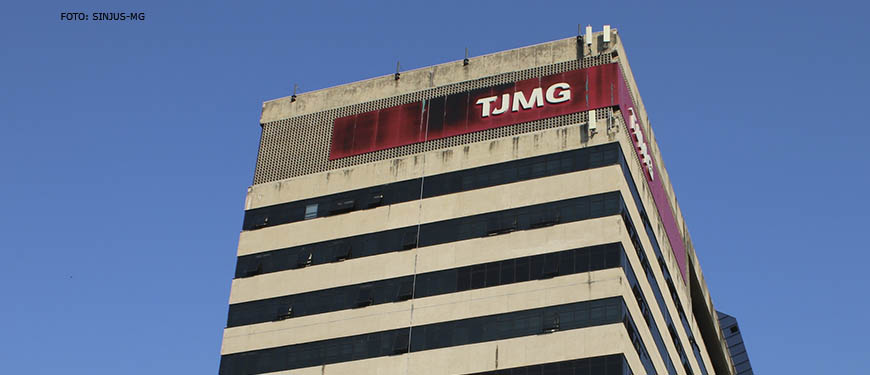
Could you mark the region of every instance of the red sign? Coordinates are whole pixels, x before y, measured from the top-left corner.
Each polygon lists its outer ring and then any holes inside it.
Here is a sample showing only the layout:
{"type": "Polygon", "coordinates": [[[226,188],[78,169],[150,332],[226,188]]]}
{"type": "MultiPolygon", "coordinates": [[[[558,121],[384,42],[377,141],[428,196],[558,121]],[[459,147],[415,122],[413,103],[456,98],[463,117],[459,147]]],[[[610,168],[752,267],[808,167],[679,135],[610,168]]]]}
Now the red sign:
{"type": "Polygon", "coordinates": [[[604,65],[470,91],[335,119],[329,157],[331,160],[431,140],[595,109],[617,105],[619,72],[616,64],[604,65]]]}
{"type": "Polygon", "coordinates": [[[437,139],[595,109],[618,105],[627,118],[631,139],[641,162],[671,248],[686,283],[687,263],[686,248],[669,201],[660,178],[656,178],[656,164],[650,153],[646,139],[626,83],[617,64],[608,64],[440,97],[335,119],[329,157],[330,160],[437,139]]]}
{"type": "Polygon", "coordinates": [[[665,230],[668,241],[679,268],[684,283],[688,283],[687,276],[687,254],[686,247],[661,178],[655,178],[657,169],[655,160],[651,157],[647,142],[648,136],[644,134],[636,104],[632,100],[628,86],[620,70],[619,74],[618,99],[621,112],[626,116],[630,133],[629,137],[634,145],[634,149],[645,171],[645,176],[653,196],[656,207],[665,230]]]}

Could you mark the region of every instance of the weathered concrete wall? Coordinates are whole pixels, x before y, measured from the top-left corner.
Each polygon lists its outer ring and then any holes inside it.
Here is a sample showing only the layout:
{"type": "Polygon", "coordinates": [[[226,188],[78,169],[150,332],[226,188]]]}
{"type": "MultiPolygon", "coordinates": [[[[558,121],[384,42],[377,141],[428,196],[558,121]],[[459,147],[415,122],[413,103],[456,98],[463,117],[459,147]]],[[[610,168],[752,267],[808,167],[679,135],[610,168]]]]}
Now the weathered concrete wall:
{"type": "Polygon", "coordinates": [[[295,103],[288,97],[271,100],[264,103],[260,123],[265,123],[290,117],[299,116],[329,109],[415,92],[427,88],[432,88],[524,69],[578,59],[576,44],[574,37],[561,40],[470,58],[470,63],[464,66],[462,60],[401,72],[401,79],[395,80],[392,74],[338,86],[298,94],[295,103]]]}
{"type": "MultiPolygon", "coordinates": [[[[585,123],[478,142],[251,186],[246,199],[246,209],[255,208],[403,180],[616,141],[620,142],[652,223],[660,222],[655,207],[620,113],[615,113],[618,126],[589,138],[585,123]]],[[[518,248],[511,256],[535,254],[582,243],[623,242],[636,271],[642,267],[624,233],[613,233],[623,226],[604,223],[620,218],[604,218],[548,228],[369,257],[347,262],[234,280],[230,301],[234,303],[299,292],[466,265],[507,257],[505,248],[518,248]]],[[[242,255],[321,240],[577,196],[620,189],[625,197],[631,196],[617,166],[597,169],[394,205],[332,217],[266,228],[241,234],[238,253],[242,255]]],[[[403,72],[398,82],[391,75],[301,94],[293,101],[288,97],[265,102],[260,123],[265,123],[483,77],[580,58],[591,51],[579,48],[575,37],[473,58],[467,67],[459,61],[403,72]]],[[[476,309],[472,316],[503,309],[505,304],[534,305],[543,297],[497,297],[499,286],[489,290],[458,293],[420,301],[373,306],[360,310],[342,311],[282,321],[226,329],[222,354],[340,335],[386,329],[400,322],[409,323],[411,302],[422,308],[437,301],[451,307],[469,296],[492,299],[454,311],[447,307],[435,308],[414,318],[414,323],[437,321],[437,316],[460,316],[463,309],[476,309]]],[[[593,346],[554,348],[549,352],[536,351],[534,345],[550,345],[532,337],[480,344],[410,354],[413,361],[397,359],[405,356],[373,359],[292,371],[296,374],[320,373],[328,368],[331,373],[394,373],[410,365],[416,373],[427,373],[462,372],[485,371],[459,361],[471,353],[491,353],[496,345],[523,358],[577,358],[601,351],[634,352],[623,330],[605,326],[556,334],[602,341],[593,346]],[[447,365],[434,360],[445,355],[453,356],[447,365]],[[598,336],[605,331],[611,338],[598,336]]],[[[626,75],[639,107],[639,115],[668,196],[689,251],[690,263],[701,281],[704,302],[715,318],[712,302],[667,173],[618,35],[614,32],[614,42],[606,47],[599,45],[599,33],[591,50],[597,53],[613,53],[626,75]]],[[[693,334],[702,348],[704,365],[712,374],[712,364],[704,345],[725,345],[700,341],[698,322],[692,315],[692,294],[685,284],[677,283],[680,302],[686,308],[693,334]]],[[[589,293],[632,296],[616,276],[602,278],[589,293]]],[[[656,230],[669,273],[679,281],[680,273],[661,227],[656,230]]],[[[690,347],[687,334],[677,323],[678,337],[688,352],[694,373],[701,373],[690,347]]],[[[591,274],[566,277],[555,284],[578,282],[577,276],[591,284],[591,274]]],[[[647,330],[641,329],[648,351],[658,352],[647,330]]],[[[642,232],[641,239],[650,259],[655,259],[648,237],[642,232]]],[[[641,221],[633,200],[626,198],[636,224],[641,221]]],[[[674,319],[679,319],[674,304],[666,297],[666,308],[674,319]]],[[[666,327],[660,309],[653,309],[658,327],[666,327]]],[[[653,268],[658,285],[664,288],[664,278],[657,266],[653,268]]],[[[643,372],[637,357],[629,358],[635,373],[643,372]]],[[[678,358],[673,343],[665,339],[671,358],[678,358]]],[[[649,282],[641,280],[645,295],[652,296],[649,282]]],[[[644,320],[638,311],[631,314],[637,322],[644,320]]],[[[665,372],[660,358],[656,369],[665,372]]],[[[509,358],[499,368],[511,367],[509,358]]]]}

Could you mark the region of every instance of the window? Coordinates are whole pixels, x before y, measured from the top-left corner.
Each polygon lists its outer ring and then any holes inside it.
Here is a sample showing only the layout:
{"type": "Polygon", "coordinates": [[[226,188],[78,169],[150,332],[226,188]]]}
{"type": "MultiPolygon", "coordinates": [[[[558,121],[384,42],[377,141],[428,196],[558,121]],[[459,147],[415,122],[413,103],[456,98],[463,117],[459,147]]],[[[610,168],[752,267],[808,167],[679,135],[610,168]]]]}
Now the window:
{"type": "Polygon", "coordinates": [[[415,248],[417,245],[417,230],[408,231],[403,234],[402,241],[402,246],[401,250],[407,250],[415,248]]]}
{"type": "MultiPolygon", "coordinates": [[[[525,230],[534,230],[530,223],[532,214],[550,212],[549,219],[538,219],[567,223],[590,218],[590,200],[594,198],[599,199],[602,203],[607,202],[598,213],[598,217],[617,214],[623,209],[620,192],[610,192],[591,196],[574,198],[565,200],[452,219],[436,222],[347,237],[242,256],[237,259],[236,278],[245,277],[250,267],[257,267],[255,263],[259,257],[270,255],[269,259],[262,258],[262,273],[276,272],[311,265],[317,265],[352,258],[358,258],[451,242],[525,230]],[[352,253],[337,255],[332,247],[338,242],[347,243],[352,249],[352,253]],[[296,263],[297,255],[300,261],[296,263]]],[[[320,217],[325,216],[322,207],[318,211],[311,209],[320,217]]]]}
{"type": "Polygon", "coordinates": [[[398,291],[396,301],[404,301],[412,298],[413,292],[413,280],[408,280],[401,283],[398,291]]]}
{"type": "Polygon", "coordinates": [[[381,192],[374,192],[376,193],[372,193],[369,199],[368,207],[373,208],[379,206],[384,203],[383,202],[384,198],[384,194],[381,192]]]}
{"type": "Polygon", "coordinates": [[[277,313],[276,320],[284,320],[292,317],[293,313],[293,309],[292,306],[280,306],[278,309],[277,313]]]}
{"type": "Polygon", "coordinates": [[[286,203],[246,210],[242,230],[251,230],[348,212],[361,209],[370,209],[376,207],[419,199],[425,198],[482,188],[547,176],[573,172],[613,164],[621,164],[625,170],[625,164],[621,156],[618,142],[567,151],[554,155],[546,155],[510,161],[478,168],[462,170],[426,177],[425,186],[421,178],[413,179],[286,203]]]}
{"type": "Polygon", "coordinates": [[[249,277],[258,275],[262,273],[263,273],[263,268],[262,263],[258,261],[252,264],[246,269],[245,270],[244,277],[249,277]]]}
{"type": "Polygon", "coordinates": [[[310,204],[306,206],[305,211],[304,219],[306,220],[315,218],[317,217],[318,209],[318,204],[310,204]]]}
{"type": "Polygon", "coordinates": [[[352,211],[355,207],[355,199],[339,199],[334,201],[333,201],[332,205],[330,209],[330,214],[335,214],[344,213],[352,211]]]}
{"type": "MultiPolygon", "coordinates": [[[[231,304],[227,322],[228,327],[260,323],[274,320],[276,308],[280,316],[288,306],[293,306],[293,314],[283,318],[292,318],[379,304],[403,301],[413,298],[422,298],[474,289],[498,286],[518,282],[516,275],[517,264],[523,265],[523,279],[528,280],[530,263],[534,263],[543,270],[535,272],[537,279],[597,270],[584,267],[575,271],[572,262],[576,254],[585,254],[604,251],[608,257],[612,254],[620,260],[624,251],[620,243],[612,243],[539,255],[530,256],[425,273],[375,281],[276,297],[260,300],[231,304]],[[541,261],[530,262],[533,258],[541,261]]],[[[634,275],[629,267],[626,275],[634,275]]],[[[307,262],[307,253],[303,258],[303,263],[307,262]]],[[[606,268],[615,268],[621,266],[617,264],[606,268]]]]}
{"type": "Polygon", "coordinates": [[[403,354],[408,351],[409,341],[409,331],[404,331],[399,333],[395,337],[392,354],[396,355],[399,354],[403,354]]]}
{"type": "Polygon", "coordinates": [[[365,285],[360,287],[358,296],[357,298],[356,307],[363,307],[367,306],[372,305],[373,302],[372,285],[365,285]]]}
{"type": "Polygon", "coordinates": [[[557,276],[559,273],[559,269],[558,254],[552,253],[545,255],[544,266],[541,277],[544,278],[549,278],[557,276]]]}
{"type": "Polygon", "coordinates": [[[546,312],[544,316],[544,320],[542,324],[543,333],[551,333],[559,330],[560,326],[560,321],[558,313],[554,311],[549,311],[551,312],[546,312]]]}
{"type": "Polygon", "coordinates": [[[333,246],[333,253],[335,261],[342,261],[350,258],[351,254],[351,245],[346,243],[339,243],[333,246]]]}
{"type": "Polygon", "coordinates": [[[625,313],[625,306],[621,298],[614,297],[604,299],[505,313],[369,333],[365,334],[256,350],[247,352],[229,354],[221,356],[220,373],[224,374],[261,373],[272,372],[404,353],[415,352],[453,346],[464,345],[540,334],[544,330],[567,330],[623,322],[636,347],[642,362],[649,373],[655,372],[643,343],[637,335],[631,317],[625,313]],[[591,308],[615,311],[597,320],[576,319],[591,308]]]}
{"type": "Polygon", "coordinates": [[[312,257],[313,257],[311,253],[301,252],[300,252],[297,257],[297,268],[303,268],[309,265],[311,265],[312,261],[312,257]]]}

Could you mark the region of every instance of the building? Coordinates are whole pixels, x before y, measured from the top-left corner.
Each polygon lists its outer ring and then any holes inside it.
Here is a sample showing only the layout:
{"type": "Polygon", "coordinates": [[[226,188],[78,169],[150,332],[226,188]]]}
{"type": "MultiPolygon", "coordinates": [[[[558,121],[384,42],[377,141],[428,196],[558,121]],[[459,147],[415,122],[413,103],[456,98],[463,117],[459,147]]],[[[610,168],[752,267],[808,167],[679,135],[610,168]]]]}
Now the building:
{"type": "Polygon", "coordinates": [[[719,323],[726,340],[736,375],[753,375],[754,373],[752,369],[739,327],[736,318],[717,310],[719,323]]]}
{"type": "Polygon", "coordinates": [[[727,344],[634,80],[618,33],[606,26],[604,31],[405,72],[264,102],[261,120],[262,133],[253,185],[249,189],[221,355],[220,374],[696,374],[736,374],[727,344]]]}

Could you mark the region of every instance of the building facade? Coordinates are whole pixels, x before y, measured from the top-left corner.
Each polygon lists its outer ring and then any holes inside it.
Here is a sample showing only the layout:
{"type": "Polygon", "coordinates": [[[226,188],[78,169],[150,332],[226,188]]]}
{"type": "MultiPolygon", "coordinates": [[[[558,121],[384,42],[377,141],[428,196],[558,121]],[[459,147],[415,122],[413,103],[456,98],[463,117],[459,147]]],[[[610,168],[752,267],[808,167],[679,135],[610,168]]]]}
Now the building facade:
{"type": "Polygon", "coordinates": [[[720,311],[717,311],[718,320],[730,352],[731,359],[734,366],[736,375],[752,375],[754,374],[743,340],[737,320],[734,317],[720,311]]]}
{"type": "Polygon", "coordinates": [[[253,186],[249,188],[221,353],[220,374],[735,374],[734,366],[694,250],[616,29],[604,31],[377,78],[265,102],[261,119],[262,133],[253,186]]]}

